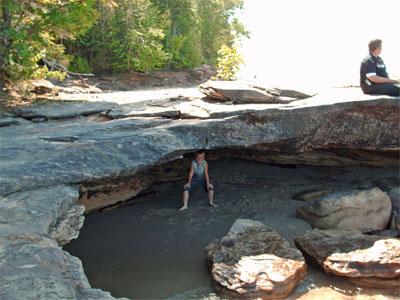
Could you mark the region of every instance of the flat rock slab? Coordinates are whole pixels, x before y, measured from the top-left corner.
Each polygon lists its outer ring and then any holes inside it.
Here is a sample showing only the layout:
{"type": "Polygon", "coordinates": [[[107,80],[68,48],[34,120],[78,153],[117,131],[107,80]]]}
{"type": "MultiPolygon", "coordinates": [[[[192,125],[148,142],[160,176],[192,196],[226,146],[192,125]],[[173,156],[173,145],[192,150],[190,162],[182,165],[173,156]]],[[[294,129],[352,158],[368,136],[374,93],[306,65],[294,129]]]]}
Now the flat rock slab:
{"type": "Polygon", "coordinates": [[[308,202],[298,208],[297,212],[297,216],[308,222],[312,227],[322,229],[338,228],[339,229],[354,229],[366,232],[384,230],[387,226],[390,219],[391,211],[391,203],[390,199],[386,193],[382,192],[378,187],[366,190],[360,190],[336,192],[325,196],[318,200],[308,202]]]}
{"type": "Polygon", "coordinates": [[[254,86],[244,82],[236,81],[209,81],[199,86],[199,90],[209,98],[221,101],[231,101],[235,104],[242,103],[288,103],[297,100],[312,97],[304,93],[292,90],[285,90],[277,88],[266,88],[254,86]]]}
{"type": "Polygon", "coordinates": [[[233,225],[227,235],[223,237],[220,241],[214,241],[207,246],[206,251],[207,259],[209,263],[213,280],[217,283],[217,290],[224,295],[235,298],[250,299],[258,298],[267,299],[283,298],[289,295],[293,290],[304,278],[306,274],[306,265],[303,257],[298,250],[290,247],[288,242],[284,239],[276,232],[259,221],[255,221],[243,219],[238,219],[233,225]]]}
{"type": "Polygon", "coordinates": [[[360,285],[379,288],[400,288],[400,241],[397,239],[386,238],[378,236],[367,235],[355,230],[321,230],[315,229],[295,238],[296,245],[310,262],[326,271],[328,273],[349,278],[353,282],[360,285]]]}
{"type": "Polygon", "coordinates": [[[358,295],[350,294],[346,293],[346,291],[336,290],[332,288],[324,287],[320,288],[315,288],[304,294],[299,297],[294,298],[300,300],[394,300],[398,298],[390,294],[386,295],[382,295],[380,291],[376,294],[367,295],[367,294],[358,295]]]}
{"type": "Polygon", "coordinates": [[[107,112],[118,107],[118,105],[114,103],[106,102],[95,102],[76,101],[70,102],[36,103],[29,105],[16,108],[11,110],[11,113],[19,117],[30,120],[34,119],[33,120],[42,118],[43,120],[60,119],[77,118],[75,117],[85,116],[107,112]]]}

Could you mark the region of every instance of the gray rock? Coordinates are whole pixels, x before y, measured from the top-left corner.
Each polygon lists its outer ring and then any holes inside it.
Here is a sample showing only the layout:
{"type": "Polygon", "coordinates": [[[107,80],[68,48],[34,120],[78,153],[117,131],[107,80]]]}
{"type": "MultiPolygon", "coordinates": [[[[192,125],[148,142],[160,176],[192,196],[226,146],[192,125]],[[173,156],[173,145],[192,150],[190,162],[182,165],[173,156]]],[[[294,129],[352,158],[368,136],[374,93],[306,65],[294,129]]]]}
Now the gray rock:
{"type": "Polygon", "coordinates": [[[16,108],[10,111],[15,115],[25,119],[31,120],[40,119],[48,120],[55,119],[65,119],[102,113],[111,111],[111,109],[119,107],[116,103],[102,102],[92,102],[74,101],[72,102],[68,102],[36,103],[29,105],[16,108]]]}
{"type": "Polygon", "coordinates": [[[265,88],[238,81],[207,81],[207,82],[199,86],[200,91],[205,94],[209,98],[224,101],[231,101],[234,103],[288,103],[292,101],[312,97],[304,93],[292,90],[284,90],[277,88],[265,88]]]}
{"type": "Polygon", "coordinates": [[[70,186],[60,185],[47,188],[43,188],[19,192],[0,198],[1,221],[0,226],[3,235],[6,234],[15,236],[24,235],[44,235],[52,238],[62,245],[77,237],[83,224],[83,219],[84,208],[75,204],[79,196],[79,187],[75,186],[70,186]]]}
{"type": "Polygon", "coordinates": [[[270,156],[272,161],[288,163],[292,162],[335,165],[367,164],[377,166],[397,165],[398,159],[387,156],[364,156],[360,149],[374,150],[383,154],[398,147],[397,122],[392,118],[399,113],[399,102],[394,99],[375,99],[370,101],[348,102],[322,106],[299,106],[280,108],[266,108],[256,111],[246,112],[239,110],[237,116],[232,116],[232,111],[226,108],[228,117],[220,112],[218,118],[199,120],[177,120],[148,118],[126,119],[95,123],[77,119],[55,122],[31,123],[25,126],[3,127],[0,131],[1,146],[0,167],[0,194],[9,194],[20,190],[33,189],[38,187],[97,180],[101,178],[113,178],[134,173],[164,161],[172,160],[182,154],[201,148],[211,149],[227,147],[251,147],[255,145],[270,156]],[[343,157],[341,153],[331,153],[338,146],[350,150],[359,149],[350,157],[343,157]],[[314,162],[316,151],[330,153],[323,161],[319,156],[314,162]],[[380,117],[384,110],[385,118],[380,117]]]}
{"type": "Polygon", "coordinates": [[[360,190],[340,192],[333,193],[322,198],[305,204],[299,207],[297,211],[297,216],[309,222],[314,228],[325,229],[335,228],[340,229],[356,229],[365,232],[384,230],[389,222],[391,211],[391,203],[389,197],[378,188],[374,188],[367,190],[360,190]]]}
{"type": "Polygon", "coordinates": [[[389,195],[392,205],[392,210],[396,212],[398,213],[396,214],[400,214],[400,186],[392,188],[388,193],[388,197],[389,195]]]}
{"type": "MultiPolygon", "coordinates": [[[[269,157],[266,161],[289,163],[295,162],[322,165],[354,165],[397,166],[399,160],[391,154],[399,149],[398,118],[400,107],[398,99],[387,97],[369,97],[362,95],[348,97],[312,98],[287,104],[264,104],[232,105],[214,104],[199,100],[175,102],[168,100],[164,103],[156,103],[158,112],[143,116],[127,117],[136,99],[114,99],[117,95],[100,94],[93,97],[112,101],[43,103],[16,109],[6,117],[14,118],[15,114],[28,119],[47,122],[36,122],[21,121],[19,126],[0,127],[0,202],[0,299],[112,299],[108,293],[91,289],[84,274],[79,260],[62,251],[59,246],[76,237],[81,226],[83,209],[76,205],[78,187],[70,184],[90,183],[130,176],[149,167],[179,158],[183,154],[201,148],[211,149],[236,147],[257,149],[257,157],[269,157]],[[74,118],[94,114],[106,115],[113,111],[122,111],[121,120],[92,120],[88,118],[74,118]],[[174,105],[182,116],[191,120],[162,118],[174,105]]],[[[150,100],[146,105],[146,111],[154,103],[150,100]]],[[[75,95],[77,100],[84,95],[75,95]]]]}
{"type": "Polygon", "coordinates": [[[9,300],[26,299],[83,299],[114,299],[109,293],[99,290],[91,288],[84,274],[82,265],[79,259],[70,255],[58,247],[57,243],[53,240],[35,235],[30,235],[15,239],[5,240],[1,240],[0,247],[0,298],[9,300]]]}

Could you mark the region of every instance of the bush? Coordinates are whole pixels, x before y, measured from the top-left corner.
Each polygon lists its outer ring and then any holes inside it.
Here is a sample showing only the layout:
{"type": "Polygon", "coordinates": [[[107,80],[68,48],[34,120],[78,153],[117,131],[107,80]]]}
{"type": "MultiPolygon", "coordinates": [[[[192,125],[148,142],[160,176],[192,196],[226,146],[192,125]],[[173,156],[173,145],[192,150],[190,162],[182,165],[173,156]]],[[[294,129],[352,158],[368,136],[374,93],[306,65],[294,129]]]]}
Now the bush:
{"type": "Polygon", "coordinates": [[[217,76],[216,74],[217,79],[228,80],[234,80],[235,76],[239,69],[241,64],[243,63],[243,58],[238,52],[236,47],[231,47],[223,45],[218,52],[217,67],[217,76]]]}
{"type": "Polygon", "coordinates": [[[91,68],[88,61],[84,58],[80,56],[73,56],[72,62],[71,63],[69,67],[69,70],[73,72],[80,73],[92,73],[91,68]]]}

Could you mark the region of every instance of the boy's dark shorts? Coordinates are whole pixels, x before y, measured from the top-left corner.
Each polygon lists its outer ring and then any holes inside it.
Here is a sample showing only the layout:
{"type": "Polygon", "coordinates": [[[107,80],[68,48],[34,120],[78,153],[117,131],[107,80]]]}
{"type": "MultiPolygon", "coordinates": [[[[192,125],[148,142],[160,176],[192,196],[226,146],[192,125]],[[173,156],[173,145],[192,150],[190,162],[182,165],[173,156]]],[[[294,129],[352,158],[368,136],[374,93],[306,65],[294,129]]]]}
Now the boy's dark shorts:
{"type": "Polygon", "coordinates": [[[189,192],[193,191],[195,187],[200,186],[206,192],[210,191],[208,190],[213,190],[213,188],[211,184],[209,189],[207,189],[207,183],[205,179],[194,179],[196,180],[192,180],[190,187],[188,187],[184,186],[183,189],[184,191],[188,191],[189,192]]]}

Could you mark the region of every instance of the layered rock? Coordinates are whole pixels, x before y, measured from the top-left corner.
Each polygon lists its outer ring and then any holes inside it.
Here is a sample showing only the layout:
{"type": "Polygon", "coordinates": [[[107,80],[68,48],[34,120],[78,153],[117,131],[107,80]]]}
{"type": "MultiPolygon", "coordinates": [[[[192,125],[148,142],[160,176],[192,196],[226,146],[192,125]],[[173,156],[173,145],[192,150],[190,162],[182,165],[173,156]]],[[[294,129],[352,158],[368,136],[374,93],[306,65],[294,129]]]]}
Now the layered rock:
{"type": "Polygon", "coordinates": [[[75,204],[79,196],[79,186],[72,186],[61,185],[52,187],[18,192],[0,198],[1,221],[0,226],[0,299],[114,299],[110,294],[99,290],[91,289],[83,270],[80,260],[63,251],[60,247],[79,235],[79,230],[83,224],[84,207],[75,204]]]}
{"type": "Polygon", "coordinates": [[[272,229],[257,221],[238,219],[233,225],[227,235],[223,237],[220,241],[214,241],[206,247],[206,251],[207,259],[213,279],[217,284],[217,288],[221,293],[234,298],[250,299],[257,298],[268,299],[283,298],[289,295],[293,290],[304,278],[306,274],[306,265],[300,252],[296,249],[290,247],[288,242],[272,229]]]}
{"type": "Polygon", "coordinates": [[[301,92],[293,90],[274,88],[265,88],[238,81],[207,81],[207,82],[199,86],[199,90],[207,96],[208,98],[226,102],[227,101],[231,101],[235,104],[260,103],[288,103],[297,100],[311,97],[311,96],[301,92]]]}
{"type": "MultiPolygon", "coordinates": [[[[68,94],[68,99],[75,102],[35,104],[0,114],[0,195],[4,196],[0,201],[0,252],[1,283],[1,299],[14,294],[27,299],[32,289],[28,282],[37,282],[41,289],[34,295],[42,299],[60,298],[60,294],[83,299],[110,297],[90,290],[81,267],[77,266],[76,261],[58,247],[76,236],[81,225],[83,208],[76,205],[79,187],[99,187],[99,182],[114,181],[132,176],[157,165],[180,158],[184,154],[202,148],[215,149],[242,149],[248,158],[271,162],[337,166],[349,165],[398,166],[399,137],[397,133],[400,111],[399,99],[381,96],[372,97],[352,92],[335,90],[326,94],[287,104],[245,104],[229,105],[205,101],[191,89],[189,96],[179,90],[175,95],[154,90],[145,97],[140,93],[68,94]],[[49,257],[34,261],[35,257],[25,258],[38,250],[49,257]],[[52,293],[58,285],[64,286],[64,292],[52,293]],[[26,284],[22,285],[19,278],[24,275],[26,284]],[[75,266],[72,271],[68,271],[70,264],[75,266]],[[14,277],[12,269],[19,271],[14,277]]],[[[129,197],[140,189],[135,188],[125,195],[129,197]]],[[[248,97],[248,101],[255,102],[256,98],[248,97]]]]}
{"type": "Polygon", "coordinates": [[[391,205],[390,198],[378,188],[374,188],[367,190],[360,190],[337,192],[325,196],[320,199],[308,202],[304,204],[297,209],[297,216],[307,221],[313,227],[321,229],[328,229],[332,228],[345,229],[354,229],[367,232],[382,230],[386,228],[390,218],[391,212],[391,205]]]}
{"type": "Polygon", "coordinates": [[[296,245],[310,262],[331,274],[346,277],[357,284],[371,287],[384,288],[400,288],[400,241],[397,239],[384,238],[379,236],[366,235],[354,230],[319,230],[315,229],[295,238],[296,245]]]}
{"type": "Polygon", "coordinates": [[[109,293],[96,289],[92,289],[83,271],[82,265],[79,259],[70,255],[61,249],[54,240],[36,235],[29,235],[2,240],[0,246],[0,286],[0,299],[47,299],[51,300],[68,299],[114,299],[109,293]]]}
{"type": "MultiPolygon", "coordinates": [[[[318,105],[319,99],[310,98],[301,104],[289,106],[283,105],[271,108],[267,105],[250,106],[214,105],[196,100],[197,104],[201,102],[210,117],[204,119],[178,120],[167,118],[126,118],[102,122],[95,122],[82,118],[54,122],[32,123],[22,126],[2,127],[0,131],[1,145],[0,182],[0,194],[6,194],[39,187],[116,178],[132,174],[159,163],[176,159],[182,154],[201,148],[211,149],[237,147],[258,149],[273,161],[287,163],[304,163],[336,165],[356,165],[395,166],[399,162],[395,152],[399,147],[399,138],[397,134],[398,118],[400,113],[398,100],[386,98],[318,105]],[[346,153],[351,153],[350,157],[345,157],[346,153]],[[320,157],[324,153],[328,153],[325,157],[320,157]]],[[[40,114],[50,120],[45,109],[41,108],[40,114]]],[[[61,111],[50,115],[62,115],[61,111]]],[[[65,111],[64,105],[59,109],[65,111]]]]}

